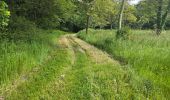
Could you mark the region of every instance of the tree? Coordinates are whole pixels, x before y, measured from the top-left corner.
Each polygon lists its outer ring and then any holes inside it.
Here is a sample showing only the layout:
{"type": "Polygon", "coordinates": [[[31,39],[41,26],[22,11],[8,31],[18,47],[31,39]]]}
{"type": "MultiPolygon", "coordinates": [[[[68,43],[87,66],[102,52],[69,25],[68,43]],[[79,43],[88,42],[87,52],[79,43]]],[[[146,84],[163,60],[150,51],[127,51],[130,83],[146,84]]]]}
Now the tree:
{"type": "Polygon", "coordinates": [[[110,26],[110,29],[113,29],[113,25],[115,21],[116,20],[117,20],[118,9],[117,11],[118,7],[118,5],[116,1],[114,0],[110,0],[109,5],[110,3],[110,9],[108,13],[108,18],[107,18],[109,22],[110,26]]]}
{"type": "Polygon", "coordinates": [[[122,1],[119,14],[118,25],[118,30],[121,30],[122,26],[123,13],[124,11],[125,5],[125,1],[127,0],[122,0],[122,1]]]}
{"type": "Polygon", "coordinates": [[[124,11],[124,21],[123,21],[125,25],[126,25],[130,26],[131,24],[136,23],[137,19],[136,15],[135,14],[136,10],[134,6],[129,4],[130,3],[126,3],[126,5],[124,11]]]}
{"type": "Polygon", "coordinates": [[[96,1],[90,0],[78,0],[80,4],[81,7],[80,7],[82,11],[83,14],[84,12],[84,15],[86,18],[85,17],[86,21],[86,34],[88,34],[89,23],[91,15],[93,12],[93,6],[95,2],[96,1]]]}
{"type": "Polygon", "coordinates": [[[21,18],[23,17],[32,22],[36,23],[36,24],[38,27],[46,29],[51,28],[56,28],[61,25],[59,24],[63,22],[65,22],[64,23],[72,18],[72,13],[74,9],[74,4],[73,6],[72,0],[3,0],[6,1],[9,6],[9,8],[11,12],[11,20],[16,20],[16,18],[21,18]]]}
{"type": "Polygon", "coordinates": [[[125,4],[126,0],[122,0],[121,3],[120,11],[118,15],[119,15],[118,22],[118,28],[116,36],[118,38],[123,38],[121,37],[125,38],[124,37],[126,33],[126,32],[123,31],[122,28],[123,15],[125,7],[125,4]]]}
{"type": "MultiPolygon", "coordinates": [[[[140,28],[141,29],[145,27],[143,26],[152,22],[153,23],[157,22],[156,21],[156,2],[153,2],[153,0],[143,0],[141,1],[135,6],[136,10],[135,14],[137,18],[137,22],[136,24],[137,28],[140,28]]],[[[152,28],[153,26],[154,25],[151,25],[147,26],[147,28],[152,28]]]]}
{"type": "Polygon", "coordinates": [[[167,16],[170,9],[170,0],[143,0],[136,6],[137,12],[136,10],[136,15],[138,19],[138,23],[139,23],[141,27],[145,27],[145,26],[150,28],[154,28],[156,30],[156,34],[159,35],[160,35],[166,24],[167,16]]]}
{"type": "Polygon", "coordinates": [[[113,15],[117,14],[114,12],[116,12],[115,9],[115,2],[112,1],[114,0],[96,0],[95,5],[94,3],[93,10],[92,19],[93,25],[94,27],[98,27],[102,28],[107,25],[109,24],[112,25],[113,19],[113,15]]]}
{"type": "Polygon", "coordinates": [[[8,24],[10,15],[10,12],[8,10],[8,6],[4,1],[0,1],[0,29],[1,31],[5,29],[5,28],[8,24]]]}
{"type": "Polygon", "coordinates": [[[156,34],[159,35],[160,35],[163,29],[164,28],[168,13],[170,10],[170,0],[168,2],[167,9],[166,7],[164,12],[163,9],[163,0],[158,0],[157,2],[158,6],[157,15],[157,27],[156,34]]]}
{"type": "Polygon", "coordinates": [[[130,31],[129,27],[125,27],[123,29],[122,27],[122,22],[124,21],[125,26],[127,23],[128,25],[129,26],[130,26],[130,23],[136,22],[136,16],[134,14],[135,10],[134,6],[131,6],[128,2],[128,0],[123,0],[119,3],[121,3],[120,6],[120,12],[117,14],[119,15],[118,22],[118,28],[117,32],[116,37],[119,38],[127,39],[130,31]],[[123,21],[123,16],[125,16],[124,20],[123,21]]]}

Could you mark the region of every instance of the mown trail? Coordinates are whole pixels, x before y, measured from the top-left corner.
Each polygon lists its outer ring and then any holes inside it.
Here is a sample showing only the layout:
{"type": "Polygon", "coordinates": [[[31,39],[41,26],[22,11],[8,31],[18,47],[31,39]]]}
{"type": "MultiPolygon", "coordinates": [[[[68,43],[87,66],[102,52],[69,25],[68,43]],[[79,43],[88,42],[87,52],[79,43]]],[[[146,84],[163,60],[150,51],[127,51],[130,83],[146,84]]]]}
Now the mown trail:
{"type": "Polygon", "coordinates": [[[114,99],[118,100],[122,100],[142,98],[144,99],[146,97],[142,94],[138,93],[130,82],[131,79],[129,77],[128,72],[124,71],[120,63],[109,57],[109,55],[85,42],[77,38],[73,35],[66,35],[61,37],[58,41],[59,45],[56,50],[52,55],[50,60],[39,68],[34,75],[27,76],[27,79],[21,82],[19,80],[16,86],[10,92],[5,94],[3,98],[11,100],[66,100],[70,99],[71,100],[114,100],[114,99]]]}

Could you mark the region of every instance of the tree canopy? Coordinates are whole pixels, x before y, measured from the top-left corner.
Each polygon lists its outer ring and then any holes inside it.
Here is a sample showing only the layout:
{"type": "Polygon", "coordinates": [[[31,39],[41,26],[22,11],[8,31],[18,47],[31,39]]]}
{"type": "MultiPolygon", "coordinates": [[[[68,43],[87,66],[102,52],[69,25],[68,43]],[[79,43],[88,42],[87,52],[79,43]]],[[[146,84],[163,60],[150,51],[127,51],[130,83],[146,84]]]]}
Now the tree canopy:
{"type": "MultiPolygon", "coordinates": [[[[67,31],[72,31],[76,32],[82,29],[86,28],[87,31],[89,27],[92,28],[118,28],[118,22],[121,4],[121,1],[117,0],[47,0],[12,0],[4,0],[0,2],[0,15],[1,19],[0,21],[1,29],[5,27],[9,24],[9,28],[12,27],[17,26],[17,22],[18,20],[18,24],[24,24],[24,22],[29,22],[33,24],[31,25],[36,25],[37,27],[45,29],[56,28],[67,31]],[[26,21],[23,20],[28,20],[26,21]]],[[[169,27],[167,21],[169,21],[169,11],[170,5],[169,0],[155,0],[157,1],[149,0],[141,0],[137,5],[133,5],[128,2],[125,2],[125,6],[122,18],[122,24],[128,26],[132,28],[142,29],[149,28],[154,28],[156,24],[158,28],[160,20],[161,20],[162,29],[167,28],[169,27]],[[162,1],[161,8],[161,14],[158,14],[158,7],[160,3],[159,1],[162,1]]]]}

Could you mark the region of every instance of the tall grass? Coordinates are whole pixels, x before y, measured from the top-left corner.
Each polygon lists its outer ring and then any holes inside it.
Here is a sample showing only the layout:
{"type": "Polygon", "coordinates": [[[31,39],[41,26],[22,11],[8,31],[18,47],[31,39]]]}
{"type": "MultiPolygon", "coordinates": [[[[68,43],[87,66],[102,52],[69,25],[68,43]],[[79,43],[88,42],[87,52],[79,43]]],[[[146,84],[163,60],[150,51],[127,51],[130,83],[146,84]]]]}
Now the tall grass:
{"type": "Polygon", "coordinates": [[[41,65],[39,70],[37,71],[32,75],[28,76],[28,78],[25,83],[22,84],[18,86],[15,90],[10,93],[12,94],[5,95],[5,96],[7,100],[15,100],[17,99],[22,100],[26,99],[31,100],[39,100],[43,99],[48,100],[53,100],[48,98],[53,98],[54,100],[54,97],[49,95],[57,95],[52,93],[55,91],[51,91],[55,86],[57,83],[56,79],[60,78],[63,71],[64,70],[71,64],[71,60],[69,55],[67,49],[60,48],[56,48],[50,55],[50,60],[46,62],[41,65]],[[47,90],[51,90],[47,92],[46,92],[47,90]],[[44,98],[46,97],[47,99],[44,98]],[[53,88],[50,88],[51,87],[53,88]]]}
{"type": "Polygon", "coordinates": [[[82,39],[96,46],[101,49],[105,50],[115,58],[124,64],[129,64],[135,72],[138,75],[143,78],[143,82],[146,84],[146,88],[150,88],[148,89],[151,90],[151,96],[155,93],[160,95],[161,97],[170,98],[169,94],[170,94],[170,43],[170,31],[165,32],[160,36],[159,37],[154,34],[154,32],[147,30],[133,30],[130,35],[128,40],[117,40],[115,37],[115,31],[113,30],[90,30],[89,34],[85,34],[85,32],[83,31],[79,32],[78,36],[82,39]]]}
{"type": "MultiPolygon", "coordinates": [[[[1,86],[8,83],[9,82],[16,79],[16,77],[20,76],[22,74],[27,72],[33,68],[34,67],[42,63],[47,57],[47,56],[52,49],[54,49],[55,46],[54,45],[56,37],[62,34],[62,32],[49,30],[48,31],[36,29],[36,34],[30,36],[29,40],[25,40],[28,39],[23,37],[17,40],[10,40],[9,42],[9,39],[2,39],[0,45],[0,86],[1,86]]],[[[25,34],[23,31],[22,34],[25,34]]],[[[29,32],[29,31],[30,30],[26,31],[29,32]]],[[[32,32],[31,30],[30,32],[32,32]]]]}

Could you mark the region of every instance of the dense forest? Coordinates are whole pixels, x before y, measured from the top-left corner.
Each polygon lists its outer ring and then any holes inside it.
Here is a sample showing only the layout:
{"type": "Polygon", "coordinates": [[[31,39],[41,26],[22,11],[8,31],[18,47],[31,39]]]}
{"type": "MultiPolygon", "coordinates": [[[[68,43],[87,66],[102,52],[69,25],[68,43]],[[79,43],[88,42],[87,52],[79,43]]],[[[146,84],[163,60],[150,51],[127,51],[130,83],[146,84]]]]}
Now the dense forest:
{"type": "MultiPolygon", "coordinates": [[[[47,0],[49,1],[43,0],[14,0],[16,1],[10,0],[3,0],[5,1],[1,1],[1,29],[2,31],[5,27],[9,30],[24,30],[24,29],[28,30],[28,28],[37,27],[44,29],[58,29],[66,31],[78,32],[78,31],[87,27],[98,29],[101,28],[108,29],[112,29],[112,28],[116,29],[118,26],[118,20],[120,11],[120,7],[122,4],[120,1],[116,0],[80,0],[47,0]]],[[[168,12],[170,7],[169,6],[168,0],[155,0],[157,1],[149,0],[142,0],[141,2],[136,5],[131,4],[133,3],[125,2],[125,6],[123,20],[123,25],[128,26],[131,28],[136,29],[154,29],[157,25],[159,18],[158,20],[158,15],[162,18],[166,17],[165,25],[164,29],[168,29],[170,28],[169,21],[170,23],[170,18],[168,12]],[[160,14],[159,14],[158,9],[161,9],[160,14]]]]}
{"type": "Polygon", "coordinates": [[[168,100],[170,92],[170,40],[170,0],[0,0],[0,100],[69,100],[141,100],[168,100]]]}

